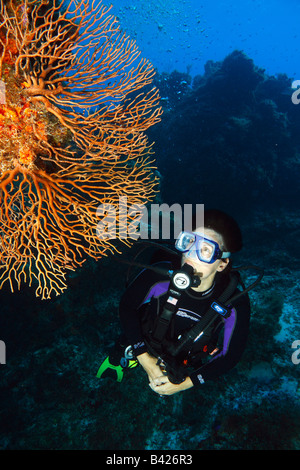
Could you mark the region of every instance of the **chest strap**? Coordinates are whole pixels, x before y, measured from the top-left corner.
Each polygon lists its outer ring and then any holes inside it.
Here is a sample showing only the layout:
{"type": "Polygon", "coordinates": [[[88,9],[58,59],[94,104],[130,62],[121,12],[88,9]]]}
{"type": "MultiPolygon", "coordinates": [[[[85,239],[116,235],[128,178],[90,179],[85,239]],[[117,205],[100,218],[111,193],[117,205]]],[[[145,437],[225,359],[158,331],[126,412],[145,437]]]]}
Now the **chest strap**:
{"type": "Polygon", "coordinates": [[[158,316],[151,337],[152,342],[154,347],[156,346],[157,350],[161,350],[161,344],[165,337],[169,328],[172,318],[174,314],[177,310],[177,304],[180,297],[183,291],[184,291],[193,284],[193,268],[188,265],[184,265],[180,272],[175,272],[172,277],[170,283],[167,295],[167,299],[161,312],[158,316]]]}
{"type": "Polygon", "coordinates": [[[207,311],[199,321],[190,329],[185,332],[178,341],[172,343],[164,341],[173,316],[177,309],[177,303],[182,292],[178,293],[171,288],[168,292],[168,297],[164,307],[161,313],[158,317],[153,331],[151,337],[151,345],[159,354],[163,350],[167,352],[171,356],[175,357],[182,353],[186,353],[190,351],[195,341],[199,341],[201,337],[205,335],[219,317],[227,318],[230,314],[230,310],[226,304],[235,291],[239,282],[239,277],[238,273],[231,273],[230,281],[225,289],[219,297],[213,300],[207,311]]]}
{"type": "Polygon", "coordinates": [[[211,328],[216,320],[221,317],[226,318],[230,315],[231,311],[230,307],[228,306],[228,302],[236,290],[239,280],[239,275],[231,272],[230,280],[227,286],[217,300],[213,300],[208,310],[203,316],[191,329],[186,331],[176,343],[172,343],[168,345],[168,352],[171,356],[175,357],[183,353],[187,353],[192,349],[194,342],[199,341],[201,337],[204,337],[205,333],[211,328]]]}

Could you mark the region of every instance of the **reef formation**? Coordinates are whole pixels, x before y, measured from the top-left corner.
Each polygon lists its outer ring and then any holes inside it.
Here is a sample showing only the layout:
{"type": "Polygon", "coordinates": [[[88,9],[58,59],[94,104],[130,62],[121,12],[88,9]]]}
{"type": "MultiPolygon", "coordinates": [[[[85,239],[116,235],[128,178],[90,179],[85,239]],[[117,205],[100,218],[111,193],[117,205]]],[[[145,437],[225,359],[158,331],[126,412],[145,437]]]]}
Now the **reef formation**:
{"type": "Polygon", "coordinates": [[[178,203],[182,204],[200,202],[209,207],[218,207],[239,217],[243,217],[259,208],[272,206],[276,203],[278,207],[296,208],[300,197],[298,179],[300,164],[300,119],[299,106],[293,103],[292,98],[295,91],[292,87],[293,80],[284,74],[273,76],[267,75],[263,69],[256,66],[251,58],[241,51],[236,50],[219,62],[207,61],[204,74],[192,78],[188,74],[176,72],[157,74],[154,80],[159,89],[164,110],[161,125],[149,130],[149,134],[154,141],[158,168],[163,177],[161,184],[162,199],[169,204],[178,203]]]}

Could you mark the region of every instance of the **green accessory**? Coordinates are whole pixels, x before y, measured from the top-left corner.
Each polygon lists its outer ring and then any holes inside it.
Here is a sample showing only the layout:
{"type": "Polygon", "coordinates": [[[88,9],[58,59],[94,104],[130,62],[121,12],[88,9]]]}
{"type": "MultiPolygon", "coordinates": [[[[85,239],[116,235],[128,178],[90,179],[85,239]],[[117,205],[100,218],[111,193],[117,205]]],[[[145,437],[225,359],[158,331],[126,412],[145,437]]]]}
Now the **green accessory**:
{"type": "MultiPolygon", "coordinates": [[[[109,355],[104,361],[99,368],[96,376],[97,378],[101,378],[106,371],[106,376],[112,376],[112,374],[110,374],[110,370],[115,371],[117,376],[117,382],[121,382],[123,378],[123,367],[120,365],[114,365],[109,362],[109,355]]],[[[113,375],[115,375],[114,372],[113,375]]]]}
{"type": "Polygon", "coordinates": [[[131,369],[137,367],[139,364],[137,360],[129,360],[127,367],[127,368],[131,369]]]}
{"type": "Polygon", "coordinates": [[[110,357],[108,356],[103,362],[99,368],[96,377],[99,378],[112,377],[114,380],[117,375],[117,382],[121,382],[123,378],[123,373],[124,369],[130,369],[134,368],[138,365],[138,361],[136,359],[132,359],[122,358],[119,365],[115,365],[110,362],[110,357]]]}

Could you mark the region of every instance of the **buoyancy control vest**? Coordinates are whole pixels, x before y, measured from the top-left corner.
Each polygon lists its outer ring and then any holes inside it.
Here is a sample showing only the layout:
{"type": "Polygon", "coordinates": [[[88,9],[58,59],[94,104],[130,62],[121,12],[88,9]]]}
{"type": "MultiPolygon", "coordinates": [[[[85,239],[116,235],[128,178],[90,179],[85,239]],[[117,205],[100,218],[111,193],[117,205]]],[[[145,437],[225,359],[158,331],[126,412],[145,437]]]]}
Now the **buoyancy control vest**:
{"type": "MultiPolygon", "coordinates": [[[[154,265],[144,265],[134,261],[129,264],[155,271],[159,274],[167,275],[170,279],[170,283],[167,295],[167,299],[163,307],[160,311],[153,326],[149,330],[149,324],[145,321],[143,330],[145,342],[150,353],[158,358],[158,362],[162,364],[170,381],[174,383],[180,383],[185,379],[188,374],[187,368],[188,364],[187,358],[190,356],[194,344],[196,341],[198,350],[200,345],[207,348],[207,343],[215,324],[218,319],[222,320],[228,317],[231,311],[231,303],[246,294],[260,282],[264,274],[264,270],[254,265],[232,268],[228,276],[229,281],[223,290],[217,297],[213,297],[208,309],[199,321],[190,329],[183,334],[180,338],[175,341],[168,340],[167,335],[173,317],[177,310],[177,303],[183,291],[187,291],[188,287],[197,287],[197,276],[194,276],[192,267],[188,265],[184,265],[181,269],[175,270],[170,269],[166,270],[154,265]],[[254,269],[259,272],[258,276],[253,283],[246,288],[241,279],[240,270],[254,269]],[[242,287],[242,291],[237,291],[238,284],[242,287]]],[[[174,251],[167,249],[168,256],[175,255],[174,251]]],[[[145,306],[145,311],[143,317],[147,317],[147,306],[145,306]]],[[[193,363],[197,362],[197,357],[192,356],[193,363]]]]}

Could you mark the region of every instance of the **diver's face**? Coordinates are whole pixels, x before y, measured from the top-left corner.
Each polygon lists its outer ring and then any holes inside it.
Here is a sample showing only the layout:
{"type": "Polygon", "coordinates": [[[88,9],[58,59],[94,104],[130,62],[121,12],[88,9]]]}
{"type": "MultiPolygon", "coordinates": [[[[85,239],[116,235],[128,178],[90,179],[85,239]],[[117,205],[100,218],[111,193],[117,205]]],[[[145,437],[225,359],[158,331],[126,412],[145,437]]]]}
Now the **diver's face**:
{"type": "MultiPolygon", "coordinates": [[[[193,267],[195,275],[201,276],[201,284],[202,288],[209,288],[212,283],[217,272],[223,271],[227,265],[230,259],[218,259],[213,263],[209,264],[199,260],[195,248],[190,250],[182,255],[182,265],[187,264],[193,267]]],[[[208,239],[212,240],[222,247],[223,243],[222,237],[218,233],[213,230],[200,227],[193,231],[200,235],[204,235],[208,239]]]]}

